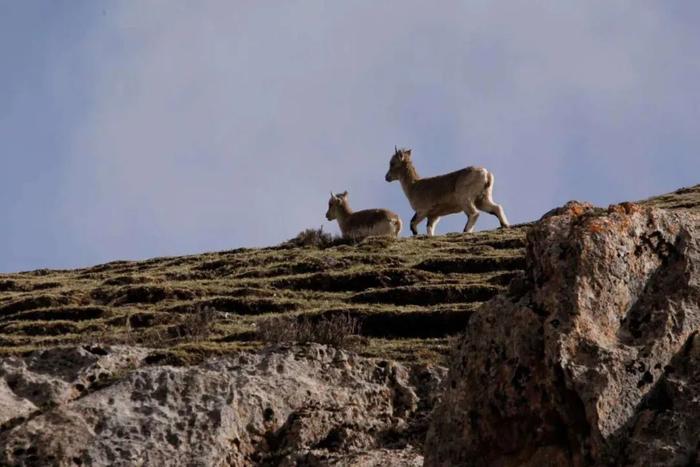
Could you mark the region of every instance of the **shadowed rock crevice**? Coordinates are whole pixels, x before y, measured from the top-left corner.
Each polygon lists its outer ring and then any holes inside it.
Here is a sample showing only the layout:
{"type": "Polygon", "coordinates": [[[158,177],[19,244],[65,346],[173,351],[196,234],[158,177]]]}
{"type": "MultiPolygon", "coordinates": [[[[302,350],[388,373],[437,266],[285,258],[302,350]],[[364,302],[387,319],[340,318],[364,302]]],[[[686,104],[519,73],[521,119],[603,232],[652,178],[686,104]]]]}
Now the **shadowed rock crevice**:
{"type": "Polygon", "coordinates": [[[611,454],[610,462],[619,465],[696,465],[700,459],[697,442],[700,431],[700,420],[697,415],[700,410],[698,399],[700,392],[700,344],[695,331],[686,341],[683,347],[675,356],[665,370],[664,374],[654,386],[635,411],[635,416],[613,435],[619,448],[611,454]]]}
{"type": "Polygon", "coordinates": [[[639,296],[634,300],[627,313],[622,319],[619,335],[622,341],[629,345],[643,345],[661,338],[666,330],[667,325],[683,328],[685,319],[684,306],[688,303],[700,303],[700,294],[698,290],[690,285],[691,276],[688,272],[690,267],[688,260],[682,253],[693,240],[681,234],[678,238],[676,244],[665,242],[659,231],[649,237],[643,239],[644,242],[634,254],[641,255],[644,250],[657,255],[660,261],[660,265],[650,273],[639,296]],[[669,307],[678,307],[678,311],[673,316],[674,323],[664,323],[669,317],[666,311],[669,307]]]}

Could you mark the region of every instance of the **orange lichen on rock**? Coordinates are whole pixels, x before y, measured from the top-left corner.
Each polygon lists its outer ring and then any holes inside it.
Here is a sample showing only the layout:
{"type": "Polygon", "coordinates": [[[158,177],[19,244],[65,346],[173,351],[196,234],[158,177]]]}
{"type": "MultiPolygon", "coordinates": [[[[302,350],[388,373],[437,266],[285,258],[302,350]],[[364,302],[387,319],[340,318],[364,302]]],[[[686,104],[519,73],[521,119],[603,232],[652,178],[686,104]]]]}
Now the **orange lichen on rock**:
{"type": "Polygon", "coordinates": [[[569,205],[567,214],[572,215],[570,216],[578,217],[589,211],[591,207],[591,205],[587,203],[582,203],[574,202],[569,205]]]}
{"type": "Polygon", "coordinates": [[[606,226],[606,222],[604,220],[598,219],[592,219],[587,225],[587,230],[591,233],[600,233],[604,231],[606,226]]]}
{"type": "Polygon", "coordinates": [[[624,202],[619,204],[611,205],[607,208],[607,212],[612,215],[610,219],[616,223],[615,230],[620,233],[626,232],[632,224],[632,215],[643,212],[643,207],[636,203],[624,202]]]}
{"type": "Polygon", "coordinates": [[[637,203],[624,202],[619,204],[613,205],[608,206],[608,213],[612,214],[614,213],[630,215],[641,211],[641,208],[637,203]]]}

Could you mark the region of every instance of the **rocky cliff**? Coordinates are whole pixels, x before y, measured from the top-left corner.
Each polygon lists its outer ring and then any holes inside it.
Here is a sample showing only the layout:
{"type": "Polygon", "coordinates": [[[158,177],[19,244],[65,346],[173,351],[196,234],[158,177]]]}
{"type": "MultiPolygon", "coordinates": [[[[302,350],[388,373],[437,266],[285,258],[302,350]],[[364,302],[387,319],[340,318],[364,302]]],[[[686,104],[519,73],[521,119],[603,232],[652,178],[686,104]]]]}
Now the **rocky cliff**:
{"type": "Polygon", "coordinates": [[[526,274],[510,286],[510,291],[489,302],[474,314],[452,357],[444,396],[433,417],[425,452],[427,466],[479,465],[645,465],[695,465],[698,461],[700,374],[697,333],[700,328],[700,214],[691,210],[668,210],[633,204],[613,205],[606,211],[572,202],[535,224],[528,234],[526,274]]]}
{"type": "Polygon", "coordinates": [[[91,465],[110,466],[327,465],[340,462],[344,465],[422,465],[421,450],[427,419],[443,373],[427,367],[408,368],[391,361],[365,359],[354,354],[314,344],[305,346],[272,348],[256,353],[245,352],[226,358],[211,359],[198,365],[177,367],[156,362],[144,348],[90,346],[32,352],[26,356],[5,358],[0,364],[0,465],[91,465]]]}

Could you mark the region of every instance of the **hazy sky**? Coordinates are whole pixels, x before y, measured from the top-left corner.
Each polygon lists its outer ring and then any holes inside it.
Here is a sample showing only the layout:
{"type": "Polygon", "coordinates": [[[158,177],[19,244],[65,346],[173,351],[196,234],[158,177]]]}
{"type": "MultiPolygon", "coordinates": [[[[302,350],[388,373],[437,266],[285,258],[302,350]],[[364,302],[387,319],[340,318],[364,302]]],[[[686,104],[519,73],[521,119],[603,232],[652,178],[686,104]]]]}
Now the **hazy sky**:
{"type": "MultiPolygon", "coordinates": [[[[309,227],[338,228],[324,219],[329,190],[348,191],[353,208],[386,207],[398,212],[407,224],[412,214],[398,183],[388,184],[383,179],[394,145],[411,147],[418,171],[425,177],[471,165],[484,165],[496,175],[494,196],[514,222],[527,221],[572,198],[603,204],[644,197],[700,182],[700,3],[696,1],[408,1],[200,1],[0,0],[0,271],[87,265],[117,259],[130,259],[276,244],[309,227]]],[[[438,233],[461,230],[467,218],[458,214],[441,220],[438,233]]],[[[497,220],[484,214],[476,228],[493,228],[497,220]]]]}

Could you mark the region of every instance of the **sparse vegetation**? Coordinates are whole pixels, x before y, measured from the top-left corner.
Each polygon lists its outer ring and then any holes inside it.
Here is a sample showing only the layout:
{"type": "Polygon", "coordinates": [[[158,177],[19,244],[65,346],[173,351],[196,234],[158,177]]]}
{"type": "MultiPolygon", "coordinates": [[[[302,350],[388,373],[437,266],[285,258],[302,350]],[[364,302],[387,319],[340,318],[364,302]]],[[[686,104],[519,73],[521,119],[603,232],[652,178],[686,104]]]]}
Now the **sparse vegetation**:
{"type": "MultiPolygon", "coordinates": [[[[120,261],[78,270],[53,271],[47,270],[0,275],[0,354],[21,353],[36,349],[81,344],[135,344],[153,347],[168,361],[193,362],[207,355],[219,355],[264,346],[266,341],[285,340],[285,336],[274,337],[270,329],[260,336],[271,318],[302,324],[295,340],[318,340],[320,335],[328,343],[339,340],[317,320],[345,316],[358,326],[357,331],[339,333],[348,336],[342,346],[361,339],[363,344],[355,349],[362,354],[410,360],[439,360],[445,357],[448,337],[462,331],[481,302],[507,289],[524,265],[526,225],[509,229],[468,234],[451,234],[429,238],[424,236],[397,240],[373,237],[354,243],[334,239],[320,229],[312,229],[288,246],[257,249],[242,249],[182,257],[159,258],[138,262],[120,261]]],[[[700,199],[700,186],[674,195],[664,195],[649,202],[666,206],[688,206],[700,199]]]]}
{"type": "Polygon", "coordinates": [[[312,342],[329,345],[338,348],[349,347],[350,338],[359,333],[359,323],[357,319],[347,314],[336,314],[329,317],[322,316],[290,317],[277,317],[260,320],[257,325],[257,336],[259,340],[269,343],[291,342],[304,343],[312,342]]]}
{"type": "Polygon", "coordinates": [[[334,245],[340,239],[331,234],[323,231],[323,227],[316,229],[310,228],[302,231],[293,238],[284,243],[283,246],[302,247],[326,248],[334,245]]]}
{"type": "Polygon", "coordinates": [[[209,306],[200,306],[192,313],[188,313],[176,328],[179,339],[189,341],[202,341],[209,338],[212,330],[212,326],[216,319],[218,313],[215,309],[209,306]]]}
{"type": "Polygon", "coordinates": [[[0,353],[19,353],[42,347],[81,344],[135,344],[153,347],[165,361],[191,362],[212,355],[259,347],[273,341],[312,341],[345,347],[354,346],[361,354],[412,360],[441,360],[447,337],[463,329],[476,305],[504,289],[523,261],[525,227],[467,235],[458,234],[395,240],[374,236],[355,243],[335,238],[319,229],[308,229],[282,247],[237,250],[183,257],[160,258],[139,262],[119,261],[75,271],[48,271],[0,275],[0,353]],[[35,284],[60,284],[48,290],[35,284]]]}

